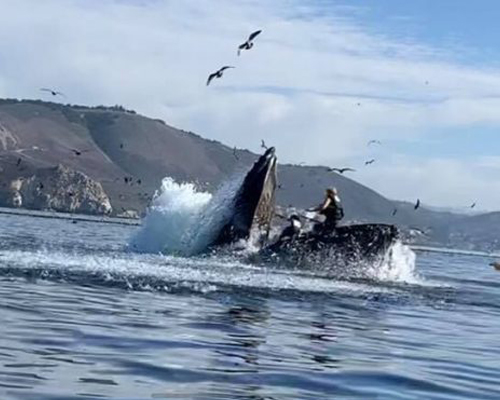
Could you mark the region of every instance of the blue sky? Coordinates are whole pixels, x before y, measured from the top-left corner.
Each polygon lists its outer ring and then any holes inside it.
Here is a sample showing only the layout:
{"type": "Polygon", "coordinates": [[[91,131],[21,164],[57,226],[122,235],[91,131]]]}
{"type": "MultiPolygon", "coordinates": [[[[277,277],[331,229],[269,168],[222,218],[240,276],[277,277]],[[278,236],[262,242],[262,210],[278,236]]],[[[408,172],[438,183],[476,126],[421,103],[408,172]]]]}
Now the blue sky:
{"type": "MultiPolygon", "coordinates": [[[[500,26],[498,18],[500,14],[500,2],[493,0],[470,1],[466,0],[415,0],[411,1],[391,0],[378,0],[374,1],[362,0],[336,1],[326,0],[322,6],[326,8],[341,5],[358,8],[345,10],[345,15],[365,25],[370,31],[400,38],[406,41],[423,44],[439,49],[456,49],[446,55],[464,65],[474,65],[486,68],[497,68],[500,63],[500,50],[497,39],[500,35],[500,26]]],[[[475,158],[479,155],[494,156],[500,154],[500,132],[497,126],[483,126],[479,125],[457,129],[429,129],[419,141],[408,144],[394,139],[394,147],[400,151],[421,156],[461,157],[465,159],[475,158]]]]}
{"type": "Polygon", "coordinates": [[[191,0],[180,1],[136,0],[20,0],[4,4],[0,16],[0,97],[40,98],[39,86],[53,86],[66,93],[70,102],[82,104],[120,104],[173,125],[234,146],[259,151],[260,139],[276,146],[283,162],[351,166],[359,170],[351,177],[391,198],[413,201],[418,196],[426,204],[461,208],[475,200],[482,210],[500,210],[500,70],[500,52],[498,48],[500,3],[492,0],[467,1],[463,0],[191,0]],[[264,29],[252,50],[236,57],[236,47],[253,29],[264,29]],[[237,66],[207,89],[205,85],[207,74],[225,64],[237,66]],[[365,146],[373,137],[384,142],[379,148],[365,146]],[[378,162],[365,169],[364,160],[376,157],[378,162]]]}
{"type": "Polygon", "coordinates": [[[467,54],[461,55],[459,51],[454,56],[466,63],[493,63],[498,64],[500,60],[500,54],[498,50],[498,38],[500,31],[498,20],[500,9],[500,3],[495,0],[481,0],[477,1],[461,0],[378,0],[372,1],[364,0],[334,1],[329,0],[324,2],[325,7],[342,5],[359,8],[346,13],[372,30],[418,42],[424,42],[437,47],[445,48],[449,46],[467,49],[467,54]]]}

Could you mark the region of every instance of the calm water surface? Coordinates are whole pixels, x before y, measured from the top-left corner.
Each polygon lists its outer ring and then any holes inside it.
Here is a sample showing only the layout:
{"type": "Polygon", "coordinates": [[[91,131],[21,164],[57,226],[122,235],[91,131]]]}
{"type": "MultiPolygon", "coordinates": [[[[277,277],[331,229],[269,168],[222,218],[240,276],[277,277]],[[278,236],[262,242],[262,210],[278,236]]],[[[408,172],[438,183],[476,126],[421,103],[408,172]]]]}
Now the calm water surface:
{"type": "Polygon", "coordinates": [[[83,398],[146,399],[500,399],[500,274],[489,267],[487,257],[418,253],[416,267],[419,277],[413,283],[368,281],[358,282],[337,281],[312,274],[264,268],[225,258],[189,259],[128,253],[124,246],[136,227],[3,215],[0,222],[0,399],[79,399],[83,398]]]}

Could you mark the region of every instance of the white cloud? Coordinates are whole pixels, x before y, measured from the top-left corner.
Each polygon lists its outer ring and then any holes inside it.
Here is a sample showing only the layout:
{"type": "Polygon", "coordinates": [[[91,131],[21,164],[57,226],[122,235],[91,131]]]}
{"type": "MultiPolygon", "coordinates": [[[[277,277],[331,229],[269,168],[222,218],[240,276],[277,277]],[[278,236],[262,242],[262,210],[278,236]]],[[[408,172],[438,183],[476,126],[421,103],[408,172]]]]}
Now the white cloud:
{"type": "MultiPolygon", "coordinates": [[[[430,129],[500,124],[500,70],[463,66],[454,61],[451,52],[416,43],[403,42],[369,31],[347,15],[344,8],[329,7],[328,13],[318,12],[301,0],[247,0],[243,1],[223,0],[158,1],[18,0],[3,5],[0,17],[0,97],[41,97],[39,86],[53,86],[65,92],[72,103],[95,104],[121,104],[151,116],[163,118],[169,123],[233,145],[258,150],[261,138],[277,146],[281,158],[287,162],[345,163],[367,155],[366,141],[370,138],[416,140],[430,129]],[[264,29],[254,49],[236,58],[236,47],[255,27],[264,29]],[[207,74],[224,64],[237,66],[208,89],[205,85],[207,74]]],[[[452,204],[464,192],[456,174],[467,181],[490,208],[498,208],[500,193],[490,193],[496,178],[492,175],[466,175],[470,168],[484,174],[484,158],[471,162],[437,159],[404,161],[393,155],[388,168],[375,164],[371,174],[360,174],[362,181],[392,197],[403,198],[416,187],[434,204],[452,204]]]]}

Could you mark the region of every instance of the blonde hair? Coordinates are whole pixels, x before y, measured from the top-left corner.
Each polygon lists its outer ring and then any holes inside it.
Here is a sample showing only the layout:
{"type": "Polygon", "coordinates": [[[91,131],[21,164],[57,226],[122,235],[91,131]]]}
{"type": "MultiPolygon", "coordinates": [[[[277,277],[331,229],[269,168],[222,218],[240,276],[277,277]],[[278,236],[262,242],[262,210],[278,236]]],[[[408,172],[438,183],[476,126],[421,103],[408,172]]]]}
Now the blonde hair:
{"type": "Polygon", "coordinates": [[[337,192],[336,188],[327,188],[326,190],[326,194],[331,197],[334,197],[337,193],[337,192]]]}

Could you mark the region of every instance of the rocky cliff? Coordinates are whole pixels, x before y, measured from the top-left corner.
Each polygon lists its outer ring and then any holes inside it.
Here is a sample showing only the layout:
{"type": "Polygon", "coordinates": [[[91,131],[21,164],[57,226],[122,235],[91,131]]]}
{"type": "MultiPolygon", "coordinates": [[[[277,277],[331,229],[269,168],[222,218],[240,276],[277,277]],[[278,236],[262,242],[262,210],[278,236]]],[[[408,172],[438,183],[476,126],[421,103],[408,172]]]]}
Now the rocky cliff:
{"type": "Polygon", "coordinates": [[[11,181],[6,190],[3,191],[3,200],[6,205],[17,208],[21,207],[38,210],[51,210],[63,212],[78,213],[96,215],[105,215],[113,213],[111,203],[101,184],[82,173],[59,164],[55,167],[38,170],[35,175],[25,178],[17,178],[11,181]]]}

